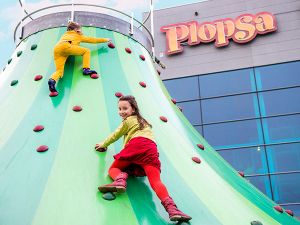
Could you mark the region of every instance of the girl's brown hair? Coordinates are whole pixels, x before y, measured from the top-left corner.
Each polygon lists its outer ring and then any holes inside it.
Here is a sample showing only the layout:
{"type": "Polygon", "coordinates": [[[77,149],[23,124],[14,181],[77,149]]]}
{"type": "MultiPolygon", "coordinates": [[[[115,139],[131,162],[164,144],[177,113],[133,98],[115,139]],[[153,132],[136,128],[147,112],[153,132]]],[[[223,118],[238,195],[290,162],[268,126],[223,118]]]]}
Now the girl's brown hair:
{"type": "Polygon", "coordinates": [[[68,31],[78,29],[79,29],[82,27],[79,25],[80,24],[72,21],[68,23],[67,29],[68,31]]]}
{"type": "Polygon", "coordinates": [[[129,102],[129,103],[134,110],[133,116],[134,115],[138,116],[137,117],[138,122],[139,124],[139,128],[141,129],[145,128],[146,125],[150,126],[151,128],[152,126],[146,119],[142,117],[139,111],[139,109],[136,101],[134,96],[128,95],[126,96],[121,96],[119,99],[119,101],[125,101],[129,102]]]}

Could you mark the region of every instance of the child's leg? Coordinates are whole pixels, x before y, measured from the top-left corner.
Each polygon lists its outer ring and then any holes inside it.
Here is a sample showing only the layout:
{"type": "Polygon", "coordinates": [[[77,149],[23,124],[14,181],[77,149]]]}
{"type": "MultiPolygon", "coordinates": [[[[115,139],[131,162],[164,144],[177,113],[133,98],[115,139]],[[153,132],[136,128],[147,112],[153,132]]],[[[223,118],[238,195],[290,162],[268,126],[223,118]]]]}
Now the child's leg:
{"type": "Polygon", "coordinates": [[[75,45],[71,45],[71,47],[65,50],[65,53],[69,55],[79,55],[83,56],[83,68],[90,68],[90,49],[75,45]]]}
{"type": "Polygon", "coordinates": [[[113,180],[115,180],[118,175],[127,167],[131,164],[131,162],[122,160],[114,160],[114,161],[110,167],[108,173],[113,180]]]}
{"type": "Polygon", "coordinates": [[[150,184],[153,190],[154,190],[158,197],[161,201],[167,197],[169,196],[169,194],[165,186],[162,182],[160,178],[160,171],[156,168],[157,167],[145,165],[147,166],[143,166],[143,168],[148,178],[150,184]]]}
{"type": "Polygon", "coordinates": [[[67,59],[68,56],[66,56],[56,53],[54,53],[54,60],[56,68],[56,71],[51,75],[51,79],[56,80],[54,81],[58,81],[61,78],[63,77],[65,63],[67,59]]]}

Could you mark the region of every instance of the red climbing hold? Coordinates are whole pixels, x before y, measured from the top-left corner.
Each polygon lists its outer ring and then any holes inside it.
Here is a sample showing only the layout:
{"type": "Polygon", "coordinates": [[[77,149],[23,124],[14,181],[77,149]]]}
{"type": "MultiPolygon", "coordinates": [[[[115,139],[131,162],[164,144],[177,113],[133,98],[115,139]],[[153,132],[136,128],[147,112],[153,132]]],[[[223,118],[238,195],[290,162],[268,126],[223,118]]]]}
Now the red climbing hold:
{"type": "Polygon", "coordinates": [[[52,97],[56,97],[58,94],[58,92],[50,92],[49,96],[52,97]]]}
{"type": "Polygon", "coordinates": [[[157,72],[159,76],[161,73],[158,69],[157,72]]]}
{"type": "Polygon", "coordinates": [[[44,126],[40,125],[36,125],[38,126],[35,126],[33,130],[34,132],[38,132],[44,130],[44,126]]]}
{"type": "Polygon", "coordinates": [[[115,45],[111,42],[110,42],[106,45],[108,45],[108,47],[113,49],[114,47],[115,49],[115,45]]]}
{"type": "Polygon", "coordinates": [[[98,148],[98,150],[95,146],[96,151],[101,152],[106,152],[107,151],[107,147],[102,148],[98,148]]]}
{"type": "Polygon", "coordinates": [[[177,103],[176,99],[172,98],[171,100],[175,105],[177,103]]]}
{"type": "Polygon", "coordinates": [[[44,77],[41,75],[36,75],[34,79],[36,81],[38,81],[42,79],[44,77]]]}
{"type": "Polygon", "coordinates": [[[281,213],[283,213],[283,210],[281,206],[277,205],[278,206],[274,206],[274,209],[281,213]]]}
{"type": "Polygon", "coordinates": [[[145,61],[145,56],[143,55],[141,55],[139,56],[141,60],[145,61]]]}
{"type": "Polygon", "coordinates": [[[95,74],[91,74],[90,77],[93,79],[98,79],[99,78],[98,74],[94,73],[95,74]]]}
{"type": "Polygon", "coordinates": [[[145,87],[146,87],[146,83],[144,82],[139,82],[140,86],[145,87]]]}
{"type": "Polygon", "coordinates": [[[200,158],[196,157],[192,157],[192,160],[197,163],[200,164],[201,162],[200,158]]]}
{"type": "Polygon", "coordinates": [[[242,177],[246,176],[245,175],[244,172],[240,171],[238,171],[239,175],[242,177]]]}
{"type": "Polygon", "coordinates": [[[294,214],[292,210],[285,210],[285,212],[291,216],[294,216],[294,214]]]}
{"type": "Polygon", "coordinates": [[[164,121],[162,122],[167,122],[168,120],[166,117],[162,116],[160,116],[160,120],[164,121]]]}
{"type": "Polygon", "coordinates": [[[132,52],[130,48],[126,47],[125,50],[127,53],[131,54],[131,52],[132,52]]]}
{"type": "Polygon", "coordinates": [[[203,151],[204,149],[204,145],[200,144],[197,144],[198,148],[202,149],[203,151]]]}
{"type": "Polygon", "coordinates": [[[115,96],[119,98],[123,96],[124,95],[120,92],[116,92],[115,95],[115,96]]]}
{"type": "Polygon", "coordinates": [[[72,110],[76,112],[78,112],[82,111],[82,107],[77,105],[75,106],[73,106],[72,110]]]}
{"type": "Polygon", "coordinates": [[[48,146],[44,145],[39,146],[36,150],[38,152],[44,152],[48,150],[49,149],[48,146]]]}

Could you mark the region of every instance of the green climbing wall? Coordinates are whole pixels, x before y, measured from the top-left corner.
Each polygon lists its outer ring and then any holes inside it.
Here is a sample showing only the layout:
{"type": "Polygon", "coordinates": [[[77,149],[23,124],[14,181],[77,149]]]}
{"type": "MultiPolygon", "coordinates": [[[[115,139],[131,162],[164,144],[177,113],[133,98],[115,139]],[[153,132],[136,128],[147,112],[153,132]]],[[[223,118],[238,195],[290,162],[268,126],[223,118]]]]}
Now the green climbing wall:
{"type": "Polygon", "coordinates": [[[116,92],[134,95],[138,102],[143,116],[152,123],[162,162],[162,178],[170,193],[180,209],[193,217],[189,224],[202,225],[249,225],[254,221],[259,221],[264,225],[293,225],[300,224],[297,220],[285,212],[281,213],[272,208],[277,205],[266,197],[228,165],[196,131],[172,101],[153,66],[149,53],[137,42],[128,37],[115,32],[93,27],[83,28],[85,35],[111,38],[116,48],[110,48],[105,44],[82,44],[91,49],[91,60],[92,68],[98,71],[100,76],[97,80],[81,74],[82,57],[70,57],[66,64],[64,76],[58,84],[59,96],[50,98],[47,83],[49,77],[55,68],[52,57],[53,47],[66,28],[49,29],[30,36],[20,44],[0,77],[0,225],[134,225],[138,224],[151,225],[170,224],[168,217],[155,194],[151,189],[146,178],[129,178],[127,192],[118,196],[114,201],[104,200],[96,187],[111,181],[107,175],[107,171],[113,160],[112,156],[120,150],[122,145],[121,140],[110,146],[106,153],[95,152],[94,146],[112,132],[121,122],[117,112],[117,101],[116,92]],[[40,153],[35,150],[42,145],[48,146],[48,151],[40,153]],[[36,125],[42,125],[45,129],[39,132],[32,131],[36,125]],[[82,106],[82,111],[76,113],[71,109],[76,105],[82,106]],[[197,157],[201,159],[200,165],[194,162],[191,157],[197,157]],[[43,75],[42,80],[34,81],[35,75],[43,75]],[[163,115],[169,120],[165,123],[159,119],[163,115]],[[131,55],[125,51],[126,46],[132,50],[131,55]],[[204,144],[204,150],[200,149],[196,144],[204,144]],[[37,44],[37,49],[30,49],[33,44],[37,44]],[[145,61],[141,60],[139,55],[145,55],[145,61]],[[19,81],[14,85],[10,85],[13,80],[19,81]],[[141,81],[145,83],[146,87],[139,85],[141,81]]]}

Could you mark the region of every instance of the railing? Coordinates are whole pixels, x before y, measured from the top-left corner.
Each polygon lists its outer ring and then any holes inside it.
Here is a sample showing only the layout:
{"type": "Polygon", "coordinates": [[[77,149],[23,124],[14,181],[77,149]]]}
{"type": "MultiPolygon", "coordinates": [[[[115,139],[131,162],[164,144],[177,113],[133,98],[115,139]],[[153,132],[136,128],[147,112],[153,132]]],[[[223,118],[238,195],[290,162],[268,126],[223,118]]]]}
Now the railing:
{"type": "MultiPolygon", "coordinates": [[[[141,22],[133,17],[133,16],[127,14],[123,12],[109,7],[91,4],[72,4],[68,3],[70,4],[62,4],[54,5],[42,8],[37,10],[30,13],[26,13],[27,15],[23,18],[21,20],[17,25],[14,31],[14,41],[16,44],[16,38],[18,30],[21,29],[20,34],[21,32],[20,39],[23,39],[22,34],[23,27],[28,23],[24,22],[29,18],[33,21],[32,16],[38,13],[49,9],[65,7],[72,7],[72,10],[66,10],[71,12],[70,16],[73,12],[73,6],[84,6],[98,8],[104,9],[110,11],[116,12],[118,15],[122,15],[129,19],[129,21],[125,20],[127,22],[132,25],[134,22],[139,25],[135,28],[139,29],[142,27],[146,32],[151,43],[152,49],[154,49],[154,40],[153,36],[149,30],[144,24],[148,19],[150,14],[149,12],[149,14],[143,22],[141,22]]],[[[124,20],[124,19],[120,17],[117,18],[121,19],[124,20]]],[[[71,18],[72,17],[68,18],[71,19],[71,18]]],[[[48,14],[43,14],[46,15],[48,14]]]]}

